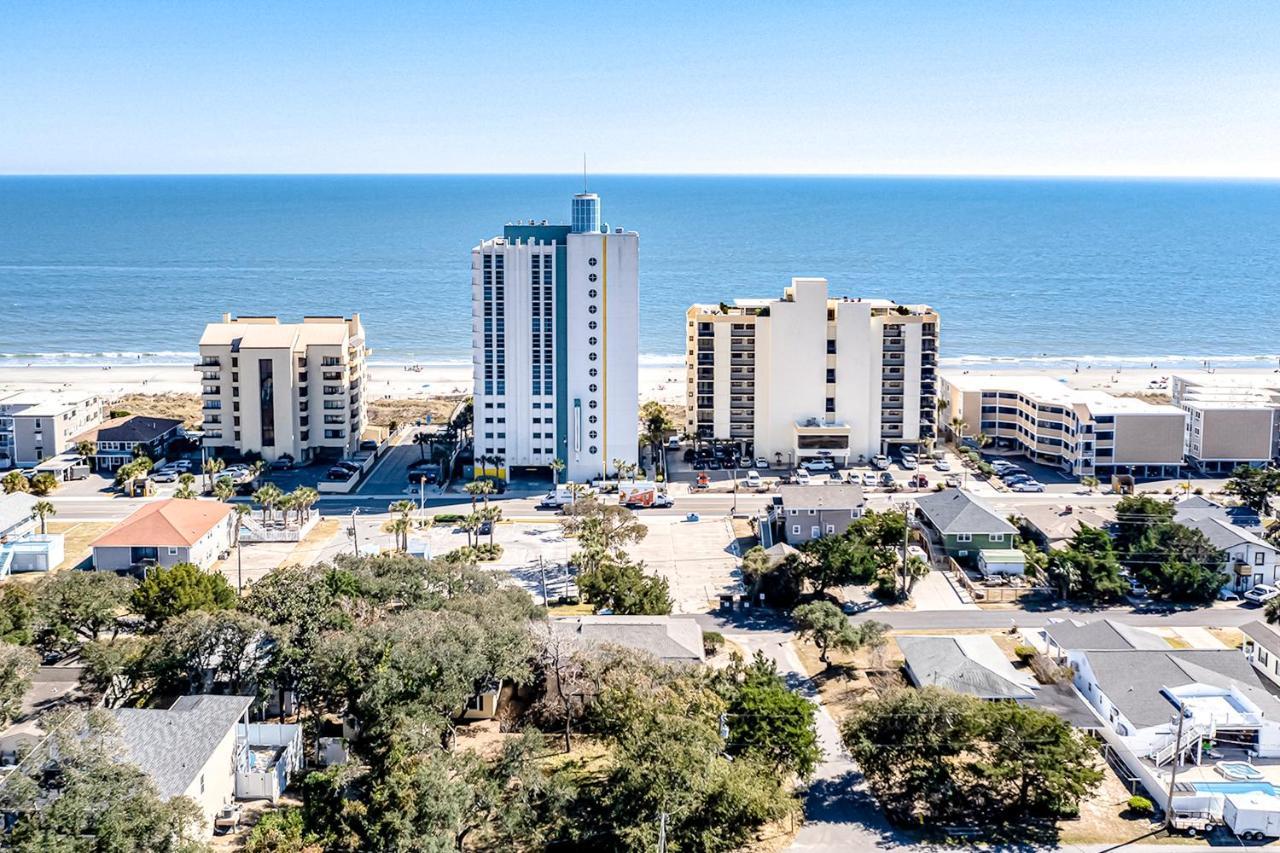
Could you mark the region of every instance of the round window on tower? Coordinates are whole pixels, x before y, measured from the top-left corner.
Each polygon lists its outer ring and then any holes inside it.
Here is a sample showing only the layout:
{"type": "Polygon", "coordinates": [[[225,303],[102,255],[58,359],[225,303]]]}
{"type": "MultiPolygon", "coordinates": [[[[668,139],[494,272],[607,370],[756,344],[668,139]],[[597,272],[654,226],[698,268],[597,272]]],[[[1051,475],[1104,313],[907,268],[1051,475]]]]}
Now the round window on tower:
{"type": "Polygon", "coordinates": [[[588,419],[590,424],[596,424],[598,421],[598,416],[594,415],[590,415],[588,419]]]}
{"type": "Polygon", "coordinates": [[[592,444],[589,448],[590,454],[594,455],[598,453],[598,447],[592,444]]]}
{"type": "Polygon", "coordinates": [[[591,347],[597,345],[598,341],[597,337],[591,336],[593,337],[589,337],[588,342],[591,347]]]}
{"type": "Polygon", "coordinates": [[[589,369],[589,376],[595,378],[598,374],[598,369],[593,367],[589,369]]]}
{"type": "Polygon", "coordinates": [[[593,267],[597,265],[598,261],[596,258],[593,257],[588,259],[588,264],[593,267]]]}
{"type": "Polygon", "coordinates": [[[595,430],[590,430],[588,434],[590,439],[594,440],[594,439],[598,438],[598,432],[595,430]]]}
{"type": "Polygon", "coordinates": [[[590,289],[588,292],[588,296],[593,299],[597,297],[598,293],[596,289],[590,289]]]}
{"type": "Polygon", "coordinates": [[[589,408],[594,409],[598,408],[598,402],[595,400],[590,400],[588,406],[589,404],[589,408]]]}
{"type": "Polygon", "coordinates": [[[597,273],[590,273],[587,279],[591,282],[596,282],[598,278],[597,273]]]}
{"type": "Polygon", "coordinates": [[[598,357],[597,353],[591,351],[588,355],[588,359],[591,361],[596,361],[598,357]]]}
{"type": "Polygon", "coordinates": [[[597,305],[590,305],[588,308],[588,312],[591,314],[596,314],[598,310],[597,305]]]}
{"type": "Polygon", "coordinates": [[[596,393],[599,387],[595,384],[590,384],[589,387],[589,392],[592,393],[596,393]]]}

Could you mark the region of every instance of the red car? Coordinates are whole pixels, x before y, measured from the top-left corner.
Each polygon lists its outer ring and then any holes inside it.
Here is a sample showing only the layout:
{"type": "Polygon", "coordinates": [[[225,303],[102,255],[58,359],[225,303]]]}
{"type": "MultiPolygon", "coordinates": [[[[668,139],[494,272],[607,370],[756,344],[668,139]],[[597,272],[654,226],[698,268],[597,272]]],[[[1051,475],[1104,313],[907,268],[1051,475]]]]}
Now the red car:
{"type": "Polygon", "coordinates": [[[929,484],[928,478],[923,474],[918,473],[909,480],[909,485],[916,488],[923,488],[928,486],[929,484]]]}

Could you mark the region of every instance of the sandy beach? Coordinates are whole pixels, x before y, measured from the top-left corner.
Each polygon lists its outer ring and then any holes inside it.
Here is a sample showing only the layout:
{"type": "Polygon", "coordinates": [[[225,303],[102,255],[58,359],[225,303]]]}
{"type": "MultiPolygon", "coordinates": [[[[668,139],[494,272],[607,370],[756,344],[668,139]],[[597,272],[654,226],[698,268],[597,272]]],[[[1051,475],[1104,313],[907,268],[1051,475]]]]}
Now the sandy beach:
{"type": "MultiPolygon", "coordinates": [[[[136,394],[200,394],[199,374],[190,365],[137,365],[94,366],[0,366],[0,394],[26,390],[85,390],[109,399],[136,394]]],[[[413,399],[470,393],[472,375],[470,365],[424,365],[410,370],[402,366],[371,363],[368,369],[367,392],[370,399],[413,399]]],[[[682,367],[642,365],[638,371],[641,401],[654,399],[673,405],[684,405],[684,372],[682,367]]]]}
{"type": "MultiPolygon", "coordinates": [[[[198,374],[191,366],[137,364],[109,366],[0,366],[0,393],[28,390],[88,390],[108,399],[137,394],[199,394],[198,374]]],[[[941,368],[942,375],[1013,373],[1046,376],[1076,388],[1105,390],[1116,394],[1163,393],[1156,385],[1174,374],[1205,375],[1205,368],[1136,368],[1092,367],[1082,363],[1081,368],[1040,368],[1002,361],[985,364],[978,362],[941,368]]],[[[369,367],[368,389],[371,399],[418,399],[471,393],[471,368],[466,365],[423,365],[416,368],[372,363],[369,367]]],[[[683,368],[670,365],[641,365],[639,381],[641,401],[653,399],[673,405],[683,405],[685,384],[683,368]]],[[[1221,373],[1275,375],[1277,368],[1222,368],[1221,373]]]]}

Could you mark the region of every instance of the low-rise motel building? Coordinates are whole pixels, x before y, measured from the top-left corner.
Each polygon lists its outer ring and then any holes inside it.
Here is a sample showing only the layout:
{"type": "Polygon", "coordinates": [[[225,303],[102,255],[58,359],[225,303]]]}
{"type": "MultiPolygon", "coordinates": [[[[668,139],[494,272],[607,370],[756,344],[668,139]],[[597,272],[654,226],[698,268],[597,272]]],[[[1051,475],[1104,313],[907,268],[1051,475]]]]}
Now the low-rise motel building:
{"type": "Polygon", "coordinates": [[[1128,475],[1138,478],[1174,478],[1182,470],[1186,412],[1178,406],[1152,403],[1133,397],[1123,397],[1096,390],[1075,389],[1062,382],[1042,375],[951,373],[942,375],[943,410],[949,422],[959,419],[965,436],[984,435],[991,439],[989,452],[1019,454],[1041,464],[1055,467],[1074,477],[1092,476],[1105,480],[1115,475],[1128,475]]]}
{"type": "Polygon", "coordinates": [[[1174,403],[1187,412],[1184,445],[1187,462],[1197,470],[1208,473],[1228,473],[1240,465],[1259,466],[1280,458],[1280,374],[1255,372],[1230,374],[1213,373],[1177,374],[1172,377],[1171,390],[1174,403]]]}
{"type": "Polygon", "coordinates": [[[338,458],[357,450],[368,419],[364,390],[367,356],[371,353],[359,315],[304,317],[301,323],[282,323],[274,316],[234,317],[225,313],[221,321],[207,325],[199,343],[200,358],[194,366],[201,376],[204,446],[213,449],[223,448],[238,453],[256,453],[269,462],[286,455],[298,463],[318,458],[338,458]]]}
{"type": "Polygon", "coordinates": [[[763,457],[777,465],[795,465],[822,455],[846,465],[896,450],[922,450],[937,438],[937,363],[940,320],[937,312],[925,305],[903,305],[888,300],[832,297],[826,278],[793,278],[781,297],[693,305],[686,312],[686,432],[701,439],[737,442],[748,457],[763,457]]]}

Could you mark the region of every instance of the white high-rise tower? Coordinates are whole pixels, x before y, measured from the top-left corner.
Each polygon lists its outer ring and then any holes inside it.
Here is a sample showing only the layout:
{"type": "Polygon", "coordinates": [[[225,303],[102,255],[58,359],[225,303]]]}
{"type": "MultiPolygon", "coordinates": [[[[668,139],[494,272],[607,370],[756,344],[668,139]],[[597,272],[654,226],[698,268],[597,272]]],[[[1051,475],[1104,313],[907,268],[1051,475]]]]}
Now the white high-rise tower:
{"type": "Polygon", "coordinates": [[[599,196],[584,192],[573,197],[571,225],[524,222],[506,225],[502,236],[483,241],[472,250],[474,403],[476,468],[523,479],[549,474],[557,458],[565,464],[559,480],[583,481],[612,473],[614,459],[636,462],[638,437],[638,233],[602,224],[599,196]]]}

